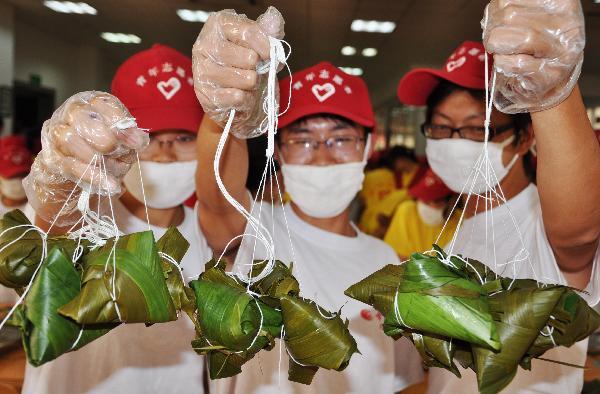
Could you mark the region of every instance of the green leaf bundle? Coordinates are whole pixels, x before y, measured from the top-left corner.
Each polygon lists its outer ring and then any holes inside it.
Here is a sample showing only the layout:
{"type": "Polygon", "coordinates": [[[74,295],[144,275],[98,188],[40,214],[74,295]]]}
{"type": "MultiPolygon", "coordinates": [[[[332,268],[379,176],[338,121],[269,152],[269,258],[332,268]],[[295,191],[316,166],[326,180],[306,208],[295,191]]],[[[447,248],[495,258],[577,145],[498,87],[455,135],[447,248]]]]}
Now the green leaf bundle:
{"type": "Polygon", "coordinates": [[[348,296],[373,306],[385,316],[384,330],[387,335],[397,338],[404,336],[412,341],[427,366],[445,368],[460,377],[457,361],[465,368],[472,368],[477,375],[479,391],[486,394],[497,393],[511,383],[519,366],[531,370],[531,358],[539,358],[548,350],[556,346],[570,346],[592,334],[600,325],[600,316],[572,289],[566,286],[541,284],[533,280],[516,280],[500,277],[479,261],[458,256],[447,257],[435,244],[436,255],[413,254],[408,262],[399,266],[388,265],[346,290],[348,296]]]}
{"type": "Polygon", "coordinates": [[[58,357],[63,354],[80,348],[110,331],[115,325],[82,326],[59,314],[56,310],[76,296],[80,290],[80,275],[67,255],[59,248],[52,248],[35,278],[23,304],[17,309],[13,320],[21,328],[23,344],[29,363],[35,366],[39,366],[58,357]]]}
{"type": "Polygon", "coordinates": [[[169,293],[162,264],[152,232],[146,231],[123,236],[116,239],[111,239],[103,246],[83,256],[82,290],[72,301],[60,308],[59,312],[81,324],[126,323],[145,323],[150,324],[177,320],[176,308],[169,293]]]}
{"type": "MultiPolygon", "coordinates": [[[[240,374],[242,366],[261,350],[270,350],[274,347],[276,338],[284,338],[290,357],[289,380],[309,385],[319,367],[341,371],[347,366],[352,355],[357,351],[356,344],[347,327],[348,322],[343,322],[339,316],[325,311],[313,302],[299,297],[299,286],[289,267],[277,260],[272,270],[265,278],[255,282],[249,287],[236,278],[225,273],[223,264],[208,263],[206,271],[190,284],[195,291],[198,309],[196,326],[197,338],[191,343],[196,352],[207,356],[211,380],[240,374]]],[[[255,262],[251,273],[254,277],[265,268],[266,262],[255,262]]]]}
{"type": "MultiPolygon", "coordinates": [[[[14,210],[5,214],[0,220],[0,250],[0,284],[6,287],[17,289],[25,287],[30,283],[34,273],[41,263],[43,248],[43,241],[41,235],[30,227],[31,223],[20,210],[14,210]]],[[[72,255],[77,245],[76,241],[69,239],[65,236],[48,236],[47,241],[47,251],[59,246],[68,256],[72,255]]]]}

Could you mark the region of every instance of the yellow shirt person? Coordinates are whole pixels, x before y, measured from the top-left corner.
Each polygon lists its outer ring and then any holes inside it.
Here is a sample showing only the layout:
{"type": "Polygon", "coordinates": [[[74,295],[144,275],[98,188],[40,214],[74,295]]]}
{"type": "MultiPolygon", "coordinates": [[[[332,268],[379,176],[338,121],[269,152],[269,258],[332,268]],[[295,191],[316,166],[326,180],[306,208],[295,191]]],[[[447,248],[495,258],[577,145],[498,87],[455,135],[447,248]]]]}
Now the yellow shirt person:
{"type": "Polygon", "coordinates": [[[402,202],[396,210],[384,239],[396,252],[403,260],[415,252],[420,252],[431,249],[432,244],[437,241],[438,245],[446,245],[450,240],[457,225],[460,212],[454,212],[440,237],[445,221],[444,213],[450,210],[449,201],[452,193],[432,171],[428,170],[424,177],[414,186],[409,190],[409,194],[416,199],[402,202]]]}

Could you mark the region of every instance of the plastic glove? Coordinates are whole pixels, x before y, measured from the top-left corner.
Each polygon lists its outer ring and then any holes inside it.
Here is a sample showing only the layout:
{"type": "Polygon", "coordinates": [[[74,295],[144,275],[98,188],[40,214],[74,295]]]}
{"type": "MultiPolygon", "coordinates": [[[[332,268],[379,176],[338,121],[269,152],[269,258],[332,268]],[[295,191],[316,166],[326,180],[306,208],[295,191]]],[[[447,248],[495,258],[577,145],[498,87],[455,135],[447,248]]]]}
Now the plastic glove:
{"type": "Polygon", "coordinates": [[[495,104],[500,111],[507,113],[532,112],[544,110],[557,105],[568,97],[575,85],[581,72],[585,42],[584,17],[579,0],[493,0],[488,6],[482,22],[484,44],[488,52],[494,54],[494,66],[497,73],[495,104]]]}
{"type": "Polygon", "coordinates": [[[241,15],[232,10],[224,10],[210,15],[193,46],[193,68],[195,92],[206,114],[218,124],[224,127],[231,109],[236,109],[236,115],[230,131],[239,138],[249,138],[259,135],[261,131],[259,126],[265,117],[263,109],[263,102],[267,92],[267,74],[259,74],[256,69],[264,69],[263,65],[269,61],[270,47],[269,36],[280,39],[284,36],[284,23],[282,15],[273,7],[269,7],[266,12],[255,21],[249,20],[245,15],[241,15]]]}
{"type": "Polygon", "coordinates": [[[107,93],[91,91],[78,93],[66,100],[43,125],[41,132],[42,150],[35,160],[30,173],[23,181],[29,202],[40,216],[47,221],[53,221],[58,213],[62,216],[72,215],[76,208],[77,198],[82,188],[93,194],[106,196],[121,193],[121,180],[136,159],[136,152],[145,148],[149,142],[148,134],[139,129],[126,108],[117,98],[107,93]]]}

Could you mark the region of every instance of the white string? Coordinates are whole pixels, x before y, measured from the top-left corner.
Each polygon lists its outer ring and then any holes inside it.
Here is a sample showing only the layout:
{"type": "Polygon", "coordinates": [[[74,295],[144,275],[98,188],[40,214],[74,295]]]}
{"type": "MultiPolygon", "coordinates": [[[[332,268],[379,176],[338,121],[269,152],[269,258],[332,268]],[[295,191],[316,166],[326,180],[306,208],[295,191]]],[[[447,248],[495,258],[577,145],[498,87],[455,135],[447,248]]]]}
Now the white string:
{"type": "MultiPolygon", "coordinates": [[[[483,198],[485,203],[484,211],[485,231],[485,244],[486,262],[489,258],[488,253],[490,244],[493,258],[494,271],[498,274],[498,267],[510,266],[512,270],[512,280],[508,288],[512,288],[517,276],[517,264],[525,262],[529,264],[534,279],[538,282],[538,277],[533,265],[522,234],[517,221],[508,205],[502,187],[489,158],[489,148],[490,124],[496,87],[497,76],[496,71],[492,69],[492,77],[490,85],[490,69],[489,60],[487,54],[484,58],[485,76],[485,135],[482,152],[472,168],[468,178],[456,202],[452,208],[435,242],[439,241],[462,197],[466,195],[464,204],[465,208],[461,213],[449,247],[448,257],[461,257],[453,253],[464,218],[466,209],[473,194],[477,195],[476,212],[479,198],[483,198]],[[497,262],[496,247],[496,240],[494,214],[495,206],[500,206],[507,210],[510,219],[518,237],[521,247],[518,253],[509,261],[501,263],[497,262]],[[473,191],[479,180],[485,181],[486,188],[483,197],[473,191]],[[491,234],[488,228],[491,224],[491,234]],[[491,235],[491,246],[490,241],[489,235],[491,235]],[[469,192],[465,194],[466,188],[469,192]]],[[[487,7],[484,19],[484,28],[487,24],[488,13],[487,7]]]]}
{"type": "Polygon", "coordinates": [[[29,229],[22,233],[19,237],[0,248],[0,252],[19,240],[27,233],[33,229],[39,233],[42,243],[42,251],[38,265],[34,271],[30,280],[20,297],[0,323],[0,330],[1,330],[17,308],[22,304],[32,285],[34,280],[42,266],[47,256],[47,237],[59,217],[66,207],[68,203],[92,165],[98,157],[94,156],[74,186],[58,213],[54,218],[49,227],[47,232],[32,224],[24,225],[19,225],[6,229],[0,234],[0,238],[7,232],[14,229],[24,227],[28,227],[29,229]]]}
{"type": "Polygon", "coordinates": [[[151,231],[151,228],[149,220],[148,208],[146,199],[144,186],[139,156],[138,152],[136,150],[136,158],[138,166],[138,169],[140,180],[142,192],[143,201],[144,205],[146,218],[148,227],[148,231],[151,231]]]}
{"type": "Polygon", "coordinates": [[[29,229],[25,231],[17,238],[0,248],[0,252],[1,252],[25,236],[30,231],[34,230],[38,232],[42,241],[42,250],[40,262],[34,271],[31,279],[23,292],[23,293],[15,304],[0,323],[0,331],[20,304],[21,304],[28,293],[33,283],[33,279],[42,267],[42,263],[45,259],[47,255],[47,233],[35,225],[27,224],[22,225],[18,225],[7,229],[0,233],[0,238],[8,231],[24,227],[29,229]]]}
{"type": "MultiPolygon", "coordinates": [[[[266,250],[267,256],[265,268],[255,277],[238,275],[239,279],[248,285],[248,289],[251,284],[256,282],[262,279],[271,273],[275,263],[275,249],[273,237],[269,230],[264,227],[261,222],[245,209],[243,205],[233,198],[226,189],[220,175],[220,160],[236,113],[235,109],[232,109],[218,144],[213,165],[217,186],[225,198],[245,219],[254,232],[257,240],[263,244],[266,250]]],[[[277,79],[276,78],[277,68],[280,63],[287,65],[287,60],[289,53],[286,55],[283,45],[284,41],[270,37],[270,56],[267,81],[267,96],[263,104],[263,110],[267,116],[260,126],[262,132],[266,131],[268,134],[268,145],[266,153],[268,158],[272,158],[274,151],[274,136],[277,130],[278,116],[278,110],[276,96],[277,79]]],[[[259,73],[265,73],[264,66],[259,71],[259,73]]]]}
{"type": "Polygon", "coordinates": [[[174,265],[178,270],[181,276],[182,280],[185,285],[186,281],[186,280],[183,274],[183,269],[175,259],[169,255],[163,252],[158,251],[158,255],[174,265]]]}

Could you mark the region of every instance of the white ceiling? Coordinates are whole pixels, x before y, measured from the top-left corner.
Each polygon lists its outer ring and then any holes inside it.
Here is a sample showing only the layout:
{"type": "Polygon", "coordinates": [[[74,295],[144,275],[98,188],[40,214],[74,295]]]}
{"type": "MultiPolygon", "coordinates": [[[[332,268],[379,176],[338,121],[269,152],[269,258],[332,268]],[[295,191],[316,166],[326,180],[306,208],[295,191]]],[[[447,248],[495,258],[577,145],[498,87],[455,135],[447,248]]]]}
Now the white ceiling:
{"type": "MultiPolygon", "coordinates": [[[[210,11],[231,8],[255,18],[270,5],[277,7],[286,18],[286,39],[292,45],[291,70],[298,70],[322,60],[328,60],[339,66],[362,67],[365,71],[364,77],[370,87],[375,105],[380,105],[394,100],[396,84],[404,72],[415,66],[441,64],[454,47],[465,40],[478,40],[481,34],[479,22],[487,0],[236,0],[84,0],[99,10],[96,16],[59,14],[43,6],[41,0],[0,0],[15,4],[17,18],[41,30],[75,43],[98,46],[111,64],[117,65],[130,55],[157,42],[170,45],[188,54],[202,24],[186,22],[179,19],[175,12],[179,8],[200,9],[210,11]],[[350,31],[351,20],[358,19],[392,20],[398,25],[392,34],[358,33],[350,31]],[[98,35],[104,31],[134,33],[142,38],[141,45],[118,45],[103,41],[98,35]],[[359,48],[376,47],[380,54],[372,58],[342,56],[339,51],[345,44],[359,48]]],[[[595,5],[592,0],[583,0],[586,17],[588,40],[584,74],[600,74],[600,4],[595,5]]]]}

